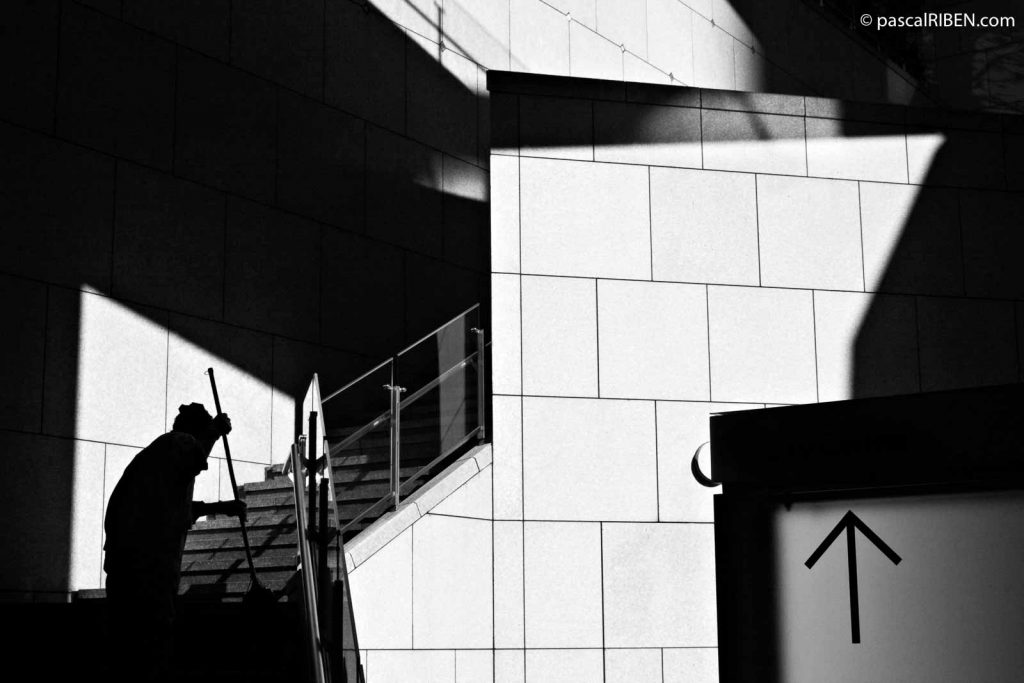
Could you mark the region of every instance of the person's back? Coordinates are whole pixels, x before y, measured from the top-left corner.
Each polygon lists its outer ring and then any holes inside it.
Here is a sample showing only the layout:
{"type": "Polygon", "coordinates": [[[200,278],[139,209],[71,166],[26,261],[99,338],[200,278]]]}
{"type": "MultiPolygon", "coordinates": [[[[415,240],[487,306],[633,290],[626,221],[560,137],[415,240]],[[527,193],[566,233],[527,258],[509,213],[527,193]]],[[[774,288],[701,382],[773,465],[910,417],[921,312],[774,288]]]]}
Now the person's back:
{"type": "Polygon", "coordinates": [[[166,670],[169,659],[182,555],[187,532],[197,517],[216,512],[239,515],[245,507],[236,502],[207,504],[192,501],[195,477],[207,467],[207,457],[217,437],[230,431],[230,420],[223,416],[213,419],[199,403],[181,407],[173,431],[161,436],[135,456],[116,486],[108,503],[105,521],[106,540],[104,565],[112,641],[121,650],[114,658],[114,669],[122,680],[159,680],[166,670]]]}

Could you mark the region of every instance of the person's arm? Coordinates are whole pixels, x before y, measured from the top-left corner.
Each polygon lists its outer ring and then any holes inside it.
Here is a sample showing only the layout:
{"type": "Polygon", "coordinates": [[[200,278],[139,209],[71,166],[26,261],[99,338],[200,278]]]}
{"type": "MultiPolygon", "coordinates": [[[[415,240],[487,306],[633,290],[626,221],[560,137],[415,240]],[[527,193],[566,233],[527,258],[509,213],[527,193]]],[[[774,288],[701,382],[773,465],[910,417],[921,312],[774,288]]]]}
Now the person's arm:
{"type": "Polygon", "coordinates": [[[244,517],[246,513],[246,502],[238,500],[232,500],[230,501],[221,501],[214,503],[208,503],[200,501],[192,501],[192,512],[193,522],[200,517],[216,514],[231,516],[244,517]]]}
{"type": "Polygon", "coordinates": [[[203,456],[208,456],[218,439],[225,435],[229,434],[232,430],[231,419],[225,414],[221,413],[214,417],[210,424],[206,434],[196,437],[203,456]]]}

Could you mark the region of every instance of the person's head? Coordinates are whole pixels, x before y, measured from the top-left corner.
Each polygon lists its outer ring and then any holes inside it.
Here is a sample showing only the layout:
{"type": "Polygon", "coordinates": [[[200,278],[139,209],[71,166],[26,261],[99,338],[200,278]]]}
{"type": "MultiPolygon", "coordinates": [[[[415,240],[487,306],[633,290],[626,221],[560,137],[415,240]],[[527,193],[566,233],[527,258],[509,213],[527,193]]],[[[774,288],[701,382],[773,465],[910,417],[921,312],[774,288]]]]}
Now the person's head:
{"type": "Polygon", "coordinates": [[[199,439],[208,439],[213,418],[202,404],[195,403],[179,406],[179,412],[173,424],[173,430],[187,433],[199,439]]]}

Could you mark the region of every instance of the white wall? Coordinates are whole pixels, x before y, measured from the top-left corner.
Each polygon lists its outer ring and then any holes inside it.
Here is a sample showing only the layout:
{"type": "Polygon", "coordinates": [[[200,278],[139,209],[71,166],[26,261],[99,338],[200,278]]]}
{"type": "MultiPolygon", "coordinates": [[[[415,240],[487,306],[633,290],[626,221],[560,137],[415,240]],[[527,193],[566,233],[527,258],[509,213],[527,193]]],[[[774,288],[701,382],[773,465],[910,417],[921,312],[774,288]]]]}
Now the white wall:
{"type": "Polygon", "coordinates": [[[998,152],[1011,136],[996,117],[952,117],[904,108],[867,108],[824,99],[610,87],[590,96],[572,85],[517,78],[492,82],[495,124],[520,133],[492,156],[492,288],[494,355],[494,514],[524,539],[496,558],[495,572],[514,573],[506,596],[495,595],[495,620],[506,610],[517,615],[505,646],[525,649],[525,678],[518,655],[495,660],[496,681],[717,680],[712,493],[693,482],[688,460],[708,435],[708,416],[714,412],[1018,381],[1020,278],[1001,249],[1021,253],[1018,226],[1023,187],[1005,168],[998,152]],[[600,134],[570,137],[565,147],[532,133],[571,112],[618,132],[605,147],[600,134]],[[543,120],[533,103],[544,95],[543,120]]]}

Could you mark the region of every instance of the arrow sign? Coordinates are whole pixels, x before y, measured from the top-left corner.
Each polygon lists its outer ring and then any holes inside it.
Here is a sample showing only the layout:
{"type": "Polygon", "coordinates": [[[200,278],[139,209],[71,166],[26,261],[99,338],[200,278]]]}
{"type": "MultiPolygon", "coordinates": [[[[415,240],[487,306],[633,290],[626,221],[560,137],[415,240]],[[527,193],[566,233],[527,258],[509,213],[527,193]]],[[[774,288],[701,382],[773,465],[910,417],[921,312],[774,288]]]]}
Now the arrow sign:
{"type": "Polygon", "coordinates": [[[807,560],[805,564],[810,570],[845,528],[847,539],[851,618],[852,642],[856,644],[860,643],[860,632],[856,553],[855,533],[857,529],[897,566],[902,558],[896,553],[856,516],[852,511],[848,511],[807,560]]]}

